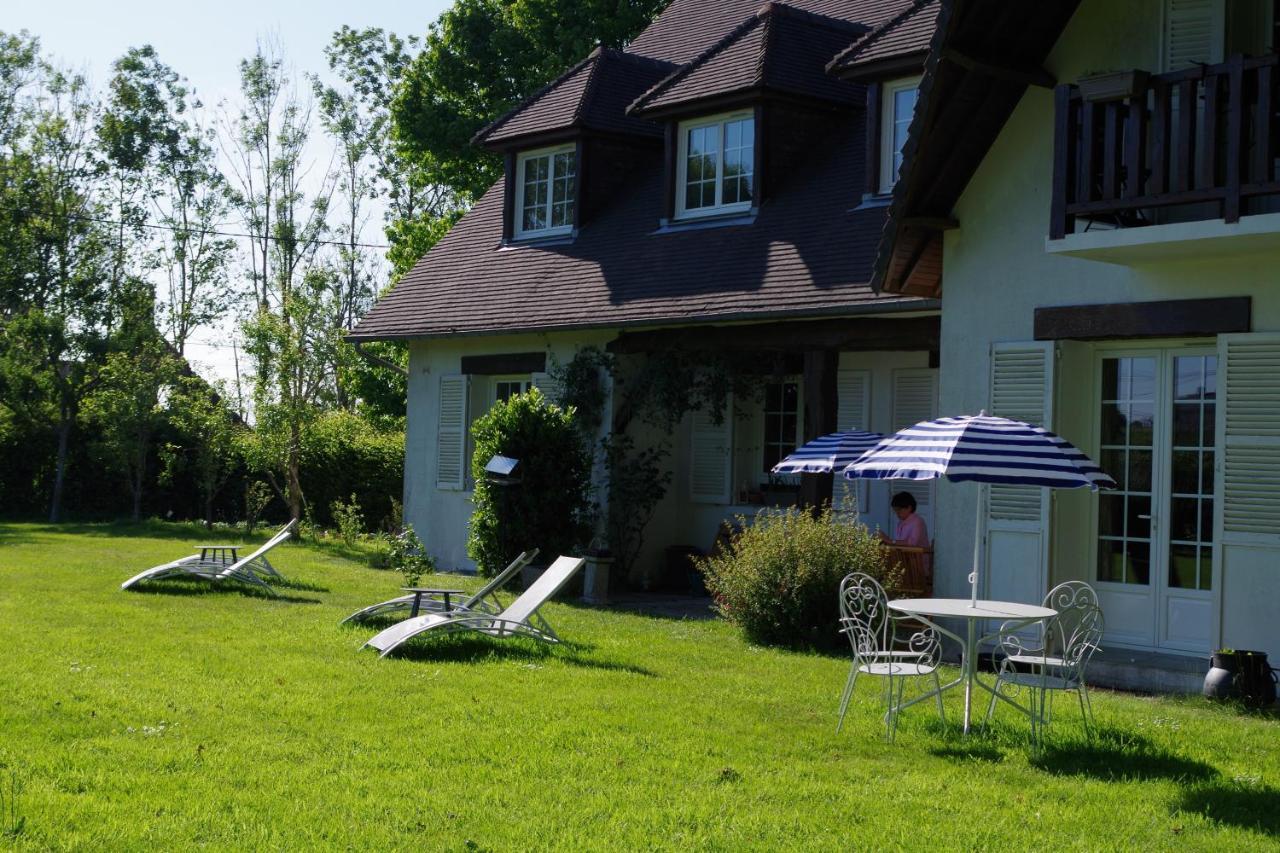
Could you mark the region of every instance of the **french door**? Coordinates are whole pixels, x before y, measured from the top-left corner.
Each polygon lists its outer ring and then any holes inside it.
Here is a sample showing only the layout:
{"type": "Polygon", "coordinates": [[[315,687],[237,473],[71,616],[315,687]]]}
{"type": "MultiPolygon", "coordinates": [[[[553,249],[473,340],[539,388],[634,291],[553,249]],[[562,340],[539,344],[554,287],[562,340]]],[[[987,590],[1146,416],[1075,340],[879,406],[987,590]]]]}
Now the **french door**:
{"type": "Polygon", "coordinates": [[[1119,483],[1119,489],[1098,495],[1095,576],[1111,643],[1202,653],[1211,647],[1214,596],[1213,543],[1217,354],[1213,349],[1180,349],[1102,352],[1098,359],[1098,406],[1099,464],[1119,483]]]}

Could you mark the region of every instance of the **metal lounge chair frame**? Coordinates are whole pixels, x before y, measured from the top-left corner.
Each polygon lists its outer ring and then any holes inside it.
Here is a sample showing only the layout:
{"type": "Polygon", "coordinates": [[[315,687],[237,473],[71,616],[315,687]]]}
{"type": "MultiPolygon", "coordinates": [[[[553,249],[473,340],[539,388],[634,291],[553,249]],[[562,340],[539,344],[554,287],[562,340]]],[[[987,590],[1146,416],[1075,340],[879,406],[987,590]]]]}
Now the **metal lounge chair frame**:
{"type": "MultiPolygon", "coordinates": [[[[494,614],[500,613],[504,606],[496,595],[510,579],[536,558],[539,552],[537,547],[520,554],[501,572],[492,578],[476,592],[452,608],[456,610],[474,610],[494,614]]],[[[445,602],[438,597],[423,593],[411,593],[363,608],[345,618],[340,624],[363,621],[370,618],[384,616],[402,611],[412,613],[416,599],[419,612],[436,613],[446,611],[445,602]]]]}
{"type": "Polygon", "coordinates": [[[474,632],[496,638],[525,637],[553,644],[561,640],[538,611],[586,563],[585,558],[560,556],[535,582],[498,615],[474,611],[455,611],[417,616],[392,625],[369,640],[365,645],[378,649],[382,658],[411,638],[426,633],[434,635],[459,632],[474,632]]]}
{"type": "Polygon", "coordinates": [[[267,558],[267,553],[290,537],[298,523],[296,519],[291,521],[261,546],[246,557],[230,562],[223,559],[209,557],[208,552],[215,549],[211,546],[204,546],[200,553],[151,568],[132,577],[121,584],[121,589],[128,589],[144,581],[157,580],[173,577],[193,577],[211,581],[215,583],[226,580],[238,581],[264,590],[273,596],[277,593],[265,580],[265,576],[282,577],[267,558]]]}

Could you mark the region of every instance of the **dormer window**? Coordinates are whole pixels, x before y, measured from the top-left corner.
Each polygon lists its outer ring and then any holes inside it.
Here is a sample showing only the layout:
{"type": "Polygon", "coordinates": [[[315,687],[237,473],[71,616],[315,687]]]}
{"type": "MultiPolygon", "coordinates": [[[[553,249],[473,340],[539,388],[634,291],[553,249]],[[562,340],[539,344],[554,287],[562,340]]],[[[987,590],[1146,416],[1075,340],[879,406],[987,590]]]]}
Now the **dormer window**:
{"type": "Polygon", "coordinates": [[[517,158],[514,221],[515,238],[534,238],[569,234],[573,231],[575,215],[577,166],[576,147],[571,144],[521,153],[517,158]]]}
{"type": "Polygon", "coordinates": [[[755,162],[755,119],[753,110],[719,115],[680,123],[679,127],[675,202],[676,218],[689,218],[747,211],[752,207],[756,189],[755,162]]]}
{"type": "Polygon", "coordinates": [[[917,100],[920,77],[912,77],[887,82],[882,86],[881,137],[879,141],[880,163],[879,191],[884,194],[890,193],[896,183],[903,161],[903,151],[917,100]]]}

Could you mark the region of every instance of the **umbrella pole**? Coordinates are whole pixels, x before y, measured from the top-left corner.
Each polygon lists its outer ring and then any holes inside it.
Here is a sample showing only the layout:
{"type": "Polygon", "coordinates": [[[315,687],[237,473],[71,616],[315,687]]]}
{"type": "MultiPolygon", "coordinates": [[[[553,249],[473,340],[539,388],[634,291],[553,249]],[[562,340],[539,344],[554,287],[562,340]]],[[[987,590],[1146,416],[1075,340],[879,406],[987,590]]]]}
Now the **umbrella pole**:
{"type": "Polygon", "coordinates": [[[977,507],[975,515],[975,534],[972,570],[968,578],[971,584],[971,606],[976,607],[978,587],[978,582],[981,553],[982,529],[985,489],[987,488],[986,484],[980,484],[977,499],[977,507]]]}

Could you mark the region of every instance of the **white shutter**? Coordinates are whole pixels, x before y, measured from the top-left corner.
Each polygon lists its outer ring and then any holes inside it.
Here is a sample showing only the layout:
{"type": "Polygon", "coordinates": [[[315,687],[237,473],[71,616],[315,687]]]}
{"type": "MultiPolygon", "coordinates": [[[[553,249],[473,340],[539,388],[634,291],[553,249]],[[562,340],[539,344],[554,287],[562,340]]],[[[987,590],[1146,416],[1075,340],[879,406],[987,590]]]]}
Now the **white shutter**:
{"type": "Polygon", "coordinates": [[[1220,335],[1217,390],[1215,520],[1214,587],[1219,590],[1220,617],[1216,613],[1213,633],[1222,645],[1238,648],[1280,649],[1280,620],[1275,619],[1275,603],[1280,597],[1280,469],[1280,333],[1220,335]]]}
{"type": "MultiPolygon", "coordinates": [[[[870,430],[871,373],[867,369],[842,369],[837,371],[837,431],[870,430]]],[[[839,512],[863,512],[868,506],[869,480],[860,478],[852,481],[844,477],[837,471],[835,475],[837,481],[833,489],[833,499],[839,512]]]]}
{"type": "Polygon", "coordinates": [[[1200,63],[1214,64],[1223,61],[1225,40],[1225,0],[1165,0],[1163,29],[1162,50],[1164,71],[1179,70],[1200,63]]]}
{"type": "MultiPolygon", "coordinates": [[[[896,369],[893,373],[892,416],[892,428],[895,432],[920,422],[936,418],[937,382],[937,370],[929,368],[896,369]]],[[[890,494],[902,491],[910,492],[917,501],[917,512],[925,521],[932,537],[934,528],[933,506],[935,489],[934,480],[924,481],[896,481],[891,483],[890,494]]],[[[888,518],[893,519],[893,514],[889,511],[888,518]]]]}
{"type": "Polygon", "coordinates": [[[690,453],[690,496],[693,501],[706,503],[729,504],[731,488],[731,463],[733,408],[732,396],[726,395],[722,422],[716,423],[712,413],[701,408],[692,414],[690,453]]]}
{"type": "Polygon", "coordinates": [[[437,444],[437,463],[436,484],[438,489],[459,490],[465,488],[467,418],[469,386],[469,377],[465,375],[448,375],[440,377],[440,388],[438,401],[437,444]]]}
{"type": "Polygon", "coordinates": [[[558,406],[563,405],[562,400],[564,391],[562,383],[555,380],[550,374],[543,372],[536,372],[531,375],[531,383],[541,391],[547,401],[558,406]]]}
{"type": "MultiPolygon", "coordinates": [[[[1028,344],[994,344],[991,357],[991,393],[990,414],[1044,426],[1050,422],[1046,373],[1052,354],[1046,344],[1037,342],[1028,344]]],[[[992,485],[989,491],[989,510],[991,518],[1038,523],[1041,517],[1042,503],[1047,497],[1046,490],[1036,486],[992,485]]]]}
{"type": "MultiPolygon", "coordinates": [[[[1047,591],[1050,535],[1049,492],[1043,487],[992,484],[988,487],[986,559],[984,573],[986,597],[1037,604],[1047,591]]],[[[990,414],[1052,428],[1054,349],[1052,342],[994,343],[991,351],[990,414]]]]}
{"type": "Polygon", "coordinates": [[[864,370],[842,369],[837,372],[837,431],[869,430],[870,388],[870,371],[864,370]]]}

